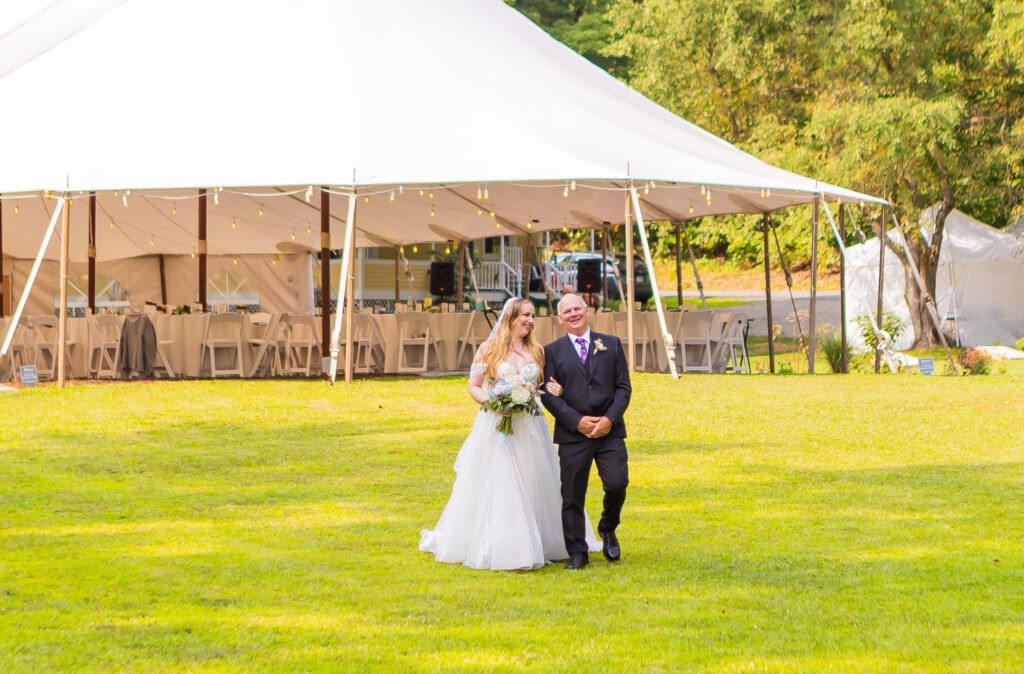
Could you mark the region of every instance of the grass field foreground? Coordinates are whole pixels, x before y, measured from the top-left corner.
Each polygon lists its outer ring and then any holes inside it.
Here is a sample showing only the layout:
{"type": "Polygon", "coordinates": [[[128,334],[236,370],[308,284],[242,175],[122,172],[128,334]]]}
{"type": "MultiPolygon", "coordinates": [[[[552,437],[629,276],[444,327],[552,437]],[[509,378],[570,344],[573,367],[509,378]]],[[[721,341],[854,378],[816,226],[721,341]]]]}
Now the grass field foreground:
{"type": "MultiPolygon", "coordinates": [[[[582,574],[551,566],[531,573],[490,573],[437,563],[417,549],[420,529],[434,526],[453,482],[452,464],[475,411],[462,378],[360,380],[349,387],[302,381],[206,381],[52,387],[2,394],[0,421],[0,671],[507,671],[878,671],[1003,672],[1024,670],[1024,553],[1022,549],[1024,375],[1013,373],[991,377],[838,376],[634,376],[634,399],[628,415],[631,481],[620,533],[624,560],[614,567],[598,557],[582,574]]],[[[592,481],[590,516],[599,512],[599,484],[592,481]]]]}

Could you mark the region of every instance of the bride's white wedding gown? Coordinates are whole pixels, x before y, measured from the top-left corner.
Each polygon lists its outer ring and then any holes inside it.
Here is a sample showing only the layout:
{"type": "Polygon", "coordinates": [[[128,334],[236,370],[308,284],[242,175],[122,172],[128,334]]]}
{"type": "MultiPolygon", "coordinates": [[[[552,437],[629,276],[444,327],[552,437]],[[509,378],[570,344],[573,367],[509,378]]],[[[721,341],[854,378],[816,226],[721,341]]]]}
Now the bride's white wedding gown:
{"type": "MultiPolygon", "coordinates": [[[[500,570],[522,570],[540,568],[546,561],[566,559],[567,554],[562,533],[560,483],[557,451],[544,417],[524,414],[513,417],[513,434],[507,436],[495,429],[502,418],[494,412],[480,411],[455,460],[456,477],[450,498],[434,530],[422,530],[420,549],[434,554],[438,561],[461,564],[477,569],[500,570]]],[[[518,374],[536,384],[540,375],[537,365],[531,363],[524,365],[518,374]]],[[[601,549],[588,518],[586,528],[588,545],[593,552],[601,549]]]]}

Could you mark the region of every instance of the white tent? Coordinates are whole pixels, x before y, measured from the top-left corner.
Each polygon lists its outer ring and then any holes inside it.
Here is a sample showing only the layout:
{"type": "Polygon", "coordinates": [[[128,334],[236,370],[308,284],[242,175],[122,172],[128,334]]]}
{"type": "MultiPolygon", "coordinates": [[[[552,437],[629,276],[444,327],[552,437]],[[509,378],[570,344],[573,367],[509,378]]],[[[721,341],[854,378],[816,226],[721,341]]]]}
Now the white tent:
{"type": "MultiPolygon", "coordinates": [[[[625,221],[625,212],[672,220],[726,213],[761,213],[821,198],[885,202],[773,167],[656,105],[562,45],[501,0],[295,0],[285,3],[274,0],[21,0],[0,37],[0,188],[6,213],[3,252],[18,258],[32,257],[55,202],[46,195],[71,197],[70,258],[82,262],[88,253],[85,195],[97,193],[96,260],[111,260],[158,253],[177,255],[276,253],[292,246],[340,248],[342,229],[354,225],[356,246],[445,240],[432,224],[467,239],[625,221]],[[348,209],[329,214],[330,237],[320,236],[321,209],[314,185],[347,199],[348,209]],[[207,243],[197,243],[198,189],[210,190],[207,243]]],[[[56,259],[59,247],[54,240],[44,254],[56,259]]]]}
{"type": "MultiPolygon", "coordinates": [[[[1011,345],[1024,335],[1024,244],[1005,232],[998,230],[954,209],[946,219],[936,281],[936,301],[940,320],[947,322],[964,346],[990,345],[997,341],[1011,345]]],[[[858,316],[876,314],[879,252],[877,238],[847,249],[846,276],[846,310],[851,349],[863,350],[865,345],[855,321],[858,316]]],[[[883,308],[885,312],[893,312],[906,327],[894,344],[897,349],[908,349],[915,339],[908,307],[904,298],[905,274],[902,265],[888,248],[885,253],[883,308]]],[[[923,212],[920,221],[923,233],[930,239],[937,205],[923,212]]]]}
{"type": "MultiPolygon", "coordinates": [[[[319,249],[319,198],[307,186],[334,185],[338,194],[359,191],[358,229],[397,243],[443,240],[427,226],[433,222],[471,237],[623,220],[625,188],[630,180],[657,185],[643,199],[661,212],[684,218],[717,213],[758,212],[810,201],[815,194],[878,201],[772,167],[661,108],[569,50],[500,0],[449,0],[440,4],[408,0],[347,1],[157,0],[55,0],[34,14],[25,9],[0,40],[0,192],[5,196],[5,253],[21,258],[33,256],[53,202],[40,198],[41,191],[98,194],[97,260],[157,253],[188,254],[196,251],[196,187],[223,188],[209,212],[209,253],[273,253],[284,240],[319,249]]],[[[76,198],[72,212],[71,259],[85,260],[85,210],[76,198]]],[[[336,235],[345,221],[340,208],[333,219],[336,235]]],[[[359,245],[375,245],[360,235],[359,245]]]]}

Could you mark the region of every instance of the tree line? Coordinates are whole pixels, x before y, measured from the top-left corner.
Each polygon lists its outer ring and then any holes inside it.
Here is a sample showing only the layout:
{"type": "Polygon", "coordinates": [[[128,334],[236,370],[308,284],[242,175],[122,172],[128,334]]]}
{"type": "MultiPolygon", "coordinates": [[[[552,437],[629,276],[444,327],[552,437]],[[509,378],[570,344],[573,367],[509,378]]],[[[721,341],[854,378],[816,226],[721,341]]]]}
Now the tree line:
{"type": "MultiPolygon", "coordinates": [[[[928,286],[926,293],[907,292],[921,345],[937,337],[924,320],[923,302],[935,291],[935,272],[946,215],[955,207],[1000,228],[1024,216],[1024,0],[505,0],[564,43],[659,104],[762,159],[789,170],[888,199],[928,286]],[[923,208],[940,203],[931,244],[923,238],[916,224],[923,208]]],[[[714,227],[695,223],[691,237],[700,250],[755,263],[761,253],[759,221],[756,217],[715,218],[714,227]]],[[[788,258],[806,261],[811,221],[806,208],[777,213],[788,258]]],[[[858,213],[861,227],[878,229],[883,214],[878,208],[858,213]]],[[[670,249],[671,230],[665,226],[654,232],[662,251],[670,249]]],[[[822,244],[830,244],[831,230],[822,227],[822,244]]],[[[835,249],[823,262],[836,263],[835,249]]],[[[906,254],[893,248],[906,266],[906,254]]]]}

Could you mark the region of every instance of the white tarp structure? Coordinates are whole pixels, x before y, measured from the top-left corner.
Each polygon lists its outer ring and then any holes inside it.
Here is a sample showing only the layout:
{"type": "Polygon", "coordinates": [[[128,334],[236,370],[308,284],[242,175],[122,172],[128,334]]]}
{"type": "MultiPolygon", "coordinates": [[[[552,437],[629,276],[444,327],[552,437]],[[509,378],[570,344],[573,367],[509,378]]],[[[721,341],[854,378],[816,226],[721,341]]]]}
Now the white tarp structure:
{"type": "MultiPolygon", "coordinates": [[[[1012,345],[1024,335],[1024,244],[1005,232],[998,230],[954,209],[946,219],[936,281],[936,302],[940,320],[948,322],[961,344],[967,346],[990,345],[996,342],[1012,345]]],[[[846,275],[846,311],[851,349],[863,351],[866,347],[855,318],[866,314],[875,315],[877,302],[879,249],[877,238],[847,248],[846,275]]],[[[883,311],[894,313],[906,327],[893,346],[900,350],[909,348],[915,338],[908,307],[904,298],[905,274],[902,265],[888,248],[885,253],[883,311]]],[[[930,237],[937,205],[922,213],[920,223],[926,238],[930,237]]]]}

